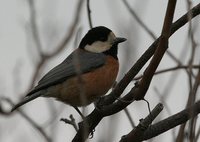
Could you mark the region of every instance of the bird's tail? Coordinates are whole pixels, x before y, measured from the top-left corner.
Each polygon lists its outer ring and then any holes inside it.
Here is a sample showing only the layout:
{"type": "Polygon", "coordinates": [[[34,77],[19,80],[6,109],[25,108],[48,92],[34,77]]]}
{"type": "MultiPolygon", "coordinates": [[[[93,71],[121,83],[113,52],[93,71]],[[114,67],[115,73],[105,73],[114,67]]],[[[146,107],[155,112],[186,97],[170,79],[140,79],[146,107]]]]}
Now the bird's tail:
{"type": "Polygon", "coordinates": [[[36,98],[41,96],[41,93],[39,92],[37,92],[33,94],[25,97],[22,101],[15,105],[11,110],[11,112],[12,112],[21,106],[35,99],[36,99],[36,98]]]}

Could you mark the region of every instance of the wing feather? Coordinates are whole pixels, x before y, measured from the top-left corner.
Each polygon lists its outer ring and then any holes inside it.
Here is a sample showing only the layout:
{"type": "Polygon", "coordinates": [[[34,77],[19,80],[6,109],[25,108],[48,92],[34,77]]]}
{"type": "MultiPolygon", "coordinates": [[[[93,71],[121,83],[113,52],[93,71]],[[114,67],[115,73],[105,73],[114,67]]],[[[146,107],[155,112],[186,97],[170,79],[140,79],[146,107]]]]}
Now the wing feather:
{"type": "Polygon", "coordinates": [[[105,64],[106,59],[104,54],[102,53],[93,53],[85,51],[81,49],[78,49],[73,52],[61,63],[48,72],[38,83],[38,85],[30,92],[29,92],[27,96],[32,94],[41,90],[57,84],[62,82],[71,77],[76,75],[77,73],[77,71],[75,63],[75,58],[78,63],[79,63],[80,67],[81,73],[85,73],[95,69],[105,64]]]}

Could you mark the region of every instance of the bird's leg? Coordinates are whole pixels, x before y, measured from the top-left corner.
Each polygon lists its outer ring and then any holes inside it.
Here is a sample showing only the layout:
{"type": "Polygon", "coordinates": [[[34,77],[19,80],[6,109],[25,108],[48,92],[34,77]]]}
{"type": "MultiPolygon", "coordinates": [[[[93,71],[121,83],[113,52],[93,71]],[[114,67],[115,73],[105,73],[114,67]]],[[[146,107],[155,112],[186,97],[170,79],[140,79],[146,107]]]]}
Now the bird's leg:
{"type": "Polygon", "coordinates": [[[79,107],[73,106],[72,106],[79,114],[82,118],[84,121],[85,117],[82,113],[78,108],[79,107]]]}
{"type": "MultiPolygon", "coordinates": [[[[72,106],[79,114],[82,118],[84,123],[83,123],[85,126],[88,125],[86,120],[85,117],[78,108],[79,107],[73,106],[72,106]]],[[[90,138],[89,136],[90,139],[93,138],[94,133],[95,129],[94,128],[90,134],[90,138]]]]}

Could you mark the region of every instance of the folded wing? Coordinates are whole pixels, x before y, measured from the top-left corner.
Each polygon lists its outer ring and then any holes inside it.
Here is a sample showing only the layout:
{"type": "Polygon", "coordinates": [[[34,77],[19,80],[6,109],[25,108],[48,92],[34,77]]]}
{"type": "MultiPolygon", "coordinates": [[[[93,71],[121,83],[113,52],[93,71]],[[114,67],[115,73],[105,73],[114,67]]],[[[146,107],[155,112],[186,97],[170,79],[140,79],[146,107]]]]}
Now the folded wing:
{"type": "Polygon", "coordinates": [[[100,53],[93,53],[85,51],[81,49],[77,49],[71,54],[61,63],[48,72],[38,83],[38,85],[30,92],[29,92],[27,96],[31,95],[32,94],[41,90],[65,81],[67,79],[76,75],[79,70],[78,71],[79,68],[81,73],[85,73],[100,67],[105,64],[105,62],[106,58],[104,54],[100,53]],[[78,65],[78,69],[77,68],[78,65]]]}

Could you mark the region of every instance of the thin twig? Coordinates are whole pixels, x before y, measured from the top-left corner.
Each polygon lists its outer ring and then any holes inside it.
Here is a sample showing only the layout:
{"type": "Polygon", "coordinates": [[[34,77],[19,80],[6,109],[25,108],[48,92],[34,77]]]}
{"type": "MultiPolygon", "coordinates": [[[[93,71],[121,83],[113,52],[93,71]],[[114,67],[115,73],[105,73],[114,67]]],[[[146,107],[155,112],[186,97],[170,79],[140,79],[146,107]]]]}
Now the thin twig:
{"type": "MultiPolygon", "coordinates": [[[[161,99],[158,101],[162,101],[161,102],[165,107],[166,113],[167,111],[169,117],[170,115],[171,117],[172,113],[168,104],[167,101],[166,101],[164,96],[168,95],[164,92],[165,93],[161,95],[161,94],[157,88],[158,87],[154,87],[155,93],[158,97],[159,95],[159,99],[161,99]]],[[[173,140],[174,142],[176,140],[176,136],[175,129],[173,129],[172,128],[171,133],[173,140]]]]}
{"type": "MultiPolygon", "coordinates": [[[[178,64],[178,66],[165,69],[161,70],[155,72],[154,75],[158,75],[163,73],[167,73],[168,72],[177,70],[182,69],[187,69],[191,67],[187,65],[181,65],[179,66],[178,64]]],[[[192,65],[192,68],[195,69],[199,69],[200,67],[200,65],[192,65]]],[[[138,80],[142,78],[144,76],[142,75],[136,77],[132,80],[138,80]]]]}
{"type": "MultiPolygon", "coordinates": [[[[190,103],[190,107],[193,103],[194,104],[197,92],[200,82],[200,68],[197,75],[198,76],[196,76],[194,84],[191,90],[190,89],[189,98],[188,102],[189,101],[190,103]]],[[[194,141],[195,133],[195,121],[196,117],[195,116],[192,120],[191,118],[190,129],[190,141],[194,142],[192,141],[194,141]]],[[[191,115],[193,115],[193,111],[191,109],[191,115]]]]}
{"type": "Polygon", "coordinates": [[[75,120],[73,116],[73,115],[68,116],[70,117],[70,120],[65,118],[61,118],[60,121],[62,121],[66,123],[67,124],[69,124],[73,126],[76,131],[78,131],[78,128],[75,120]]]}
{"type": "MultiPolygon", "coordinates": [[[[193,83],[193,78],[191,78],[195,75],[193,73],[192,66],[194,61],[195,55],[196,43],[194,39],[194,35],[192,27],[192,21],[191,23],[192,17],[192,12],[189,12],[187,17],[189,21],[188,35],[190,38],[192,44],[191,47],[192,47],[190,57],[188,62],[189,66],[190,66],[188,71],[187,72],[189,85],[190,93],[188,99],[188,101],[186,107],[190,106],[190,105],[194,104],[196,96],[195,94],[191,93],[193,88],[192,81],[193,83]]],[[[180,142],[183,141],[184,137],[185,127],[187,125],[182,125],[179,130],[178,135],[176,141],[176,142],[180,142]]],[[[194,128],[195,128],[193,124],[194,120],[192,119],[190,122],[190,133],[189,135],[190,141],[193,141],[193,136],[192,136],[194,132],[193,133],[194,128]]],[[[191,1],[189,0],[185,1],[187,2],[187,7],[188,11],[191,11],[191,1]]]]}
{"type": "MultiPolygon", "coordinates": [[[[22,111],[20,109],[16,110],[18,111],[20,115],[28,121],[30,125],[33,125],[31,126],[37,130],[37,132],[38,132],[42,135],[47,142],[52,142],[52,140],[45,132],[42,127],[41,127],[37,124],[27,115],[22,111]]],[[[7,98],[1,97],[0,100],[3,100],[7,102],[12,106],[14,106],[14,104],[11,100],[7,98]]],[[[4,114],[9,115],[13,114],[9,111],[10,112],[5,112],[4,110],[4,114]]],[[[0,109],[1,110],[2,110],[1,106],[0,109]]]]}
{"type": "Polygon", "coordinates": [[[124,111],[133,129],[135,126],[134,121],[133,120],[130,114],[130,113],[126,107],[124,110],[124,111]]]}
{"type": "Polygon", "coordinates": [[[75,30],[79,22],[81,13],[82,7],[84,1],[83,0],[79,0],[79,2],[77,4],[75,9],[76,9],[74,16],[74,18],[73,22],[72,22],[70,27],[68,31],[64,37],[62,41],[61,40],[55,49],[57,49],[53,52],[45,56],[50,57],[52,57],[60,53],[66,46],[72,38],[74,36],[72,36],[75,32],[75,30]]]}
{"type": "Polygon", "coordinates": [[[30,13],[30,21],[31,31],[33,36],[34,42],[35,40],[36,47],[40,56],[42,57],[43,55],[42,49],[42,45],[40,36],[37,24],[37,20],[35,19],[37,19],[36,14],[37,16],[35,6],[35,1],[33,0],[28,0],[29,7],[30,13]]]}
{"type": "Polygon", "coordinates": [[[145,25],[145,24],[139,17],[133,9],[132,9],[127,1],[128,0],[123,0],[123,2],[126,7],[131,14],[136,20],[139,24],[150,36],[153,40],[156,40],[157,38],[153,32],[146,26],[148,25],[145,25]]]}
{"type": "MultiPolygon", "coordinates": [[[[193,91],[197,92],[194,90],[192,90],[190,89],[194,89],[192,87],[192,76],[193,74],[192,65],[194,61],[195,55],[196,43],[194,39],[194,35],[191,19],[191,12],[188,16],[189,21],[189,25],[188,34],[190,37],[192,45],[191,54],[189,61],[190,68],[189,69],[188,75],[189,81],[190,92],[195,92],[193,91]]],[[[194,141],[195,131],[195,123],[194,125],[195,118],[191,119],[191,120],[189,124],[190,125],[189,136],[190,142],[193,142],[194,141]]],[[[189,100],[190,98],[190,105],[194,104],[196,97],[196,93],[192,93],[188,94],[190,95],[189,100]]],[[[188,12],[191,8],[192,2],[189,0],[187,0],[187,6],[188,12]]],[[[200,80],[197,78],[196,76],[196,80],[200,80]]],[[[192,111],[191,112],[192,114],[192,111]]]]}
{"type": "Polygon", "coordinates": [[[87,0],[87,12],[89,24],[90,28],[93,28],[92,20],[91,15],[90,2],[90,0],[87,0]]]}

